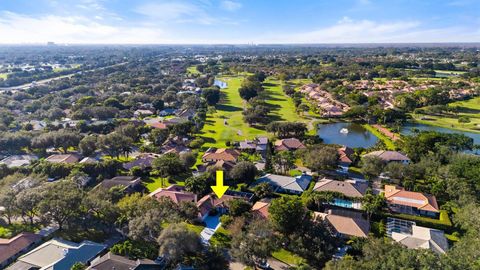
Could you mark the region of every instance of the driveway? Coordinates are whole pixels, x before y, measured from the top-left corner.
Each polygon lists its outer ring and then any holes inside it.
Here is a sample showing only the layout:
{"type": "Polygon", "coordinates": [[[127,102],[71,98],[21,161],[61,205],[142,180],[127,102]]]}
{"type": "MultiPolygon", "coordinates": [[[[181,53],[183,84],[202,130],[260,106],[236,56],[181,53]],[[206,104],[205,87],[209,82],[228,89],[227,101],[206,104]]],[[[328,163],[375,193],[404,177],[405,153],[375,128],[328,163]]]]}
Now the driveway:
{"type": "Polygon", "coordinates": [[[205,219],[204,221],[206,225],[204,229],[200,234],[201,239],[203,244],[208,245],[210,239],[218,228],[219,228],[221,224],[220,219],[220,214],[216,214],[218,215],[212,216],[208,215],[205,219]]]}

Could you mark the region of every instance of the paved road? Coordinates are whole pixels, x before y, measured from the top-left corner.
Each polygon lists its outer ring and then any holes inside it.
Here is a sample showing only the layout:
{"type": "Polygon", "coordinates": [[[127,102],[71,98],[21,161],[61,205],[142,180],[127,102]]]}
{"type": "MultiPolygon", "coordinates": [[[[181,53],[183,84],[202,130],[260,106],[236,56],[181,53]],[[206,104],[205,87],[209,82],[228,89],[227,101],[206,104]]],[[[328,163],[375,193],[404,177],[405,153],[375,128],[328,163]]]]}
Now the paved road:
{"type": "Polygon", "coordinates": [[[127,64],[129,62],[123,62],[121,63],[120,63],[104,67],[97,68],[89,70],[81,71],[76,72],[71,74],[63,75],[56,77],[46,79],[37,81],[35,82],[28,83],[21,85],[9,87],[0,87],[0,93],[5,92],[3,91],[20,90],[26,90],[34,86],[44,85],[52,81],[59,80],[59,79],[68,78],[72,77],[77,74],[82,74],[80,73],[95,71],[105,69],[111,67],[127,64]]]}

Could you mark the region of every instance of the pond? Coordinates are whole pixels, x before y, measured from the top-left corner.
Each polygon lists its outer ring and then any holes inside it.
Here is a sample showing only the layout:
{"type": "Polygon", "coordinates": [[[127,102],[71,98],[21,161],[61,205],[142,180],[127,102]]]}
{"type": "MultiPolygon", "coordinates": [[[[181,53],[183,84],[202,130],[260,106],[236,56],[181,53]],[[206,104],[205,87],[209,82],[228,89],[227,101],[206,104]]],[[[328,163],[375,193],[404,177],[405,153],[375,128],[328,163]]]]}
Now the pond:
{"type": "Polygon", "coordinates": [[[322,124],[318,126],[318,136],[323,139],[323,142],[327,144],[332,144],[345,145],[352,148],[360,147],[367,148],[372,146],[380,140],[374,135],[359,124],[353,123],[339,122],[341,123],[336,123],[322,124]],[[342,133],[341,130],[343,129],[347,129],[349,133],[342,133]]]}
{"type": "MultiPolygon", "coordinates": [[[[408,122],[403,125],[400,132],[403,135],[412,135],[414,132],[414,130],[425,131],[435,131],[443,133],[457,133],[462,134],[471,138],[474,140],[474,144],[480,145],[480,133],[476,133],[463,131],[454,130],[446,128],[429,125],[417,123],[408,122]]],[[[476,154],[480,154],[479,150],[474,151],[476,154]]]]}

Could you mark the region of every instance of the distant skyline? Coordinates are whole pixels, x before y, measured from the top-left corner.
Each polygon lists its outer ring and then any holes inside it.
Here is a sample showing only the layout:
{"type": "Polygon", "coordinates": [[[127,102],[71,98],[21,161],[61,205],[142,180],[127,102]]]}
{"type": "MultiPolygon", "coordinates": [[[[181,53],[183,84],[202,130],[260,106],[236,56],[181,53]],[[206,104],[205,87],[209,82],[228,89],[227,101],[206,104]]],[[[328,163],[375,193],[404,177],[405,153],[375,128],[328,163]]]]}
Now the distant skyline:
{"type": "Polygon", "coordinates": [[[182,1],[142,0],[0,0],[0,44],[45,43],[51,41],[56,43],[99,44],[253,44],[373,43],[422,43],[453,42],[480,42],[480,0],[333,0],[186,0],[182,1]]]}

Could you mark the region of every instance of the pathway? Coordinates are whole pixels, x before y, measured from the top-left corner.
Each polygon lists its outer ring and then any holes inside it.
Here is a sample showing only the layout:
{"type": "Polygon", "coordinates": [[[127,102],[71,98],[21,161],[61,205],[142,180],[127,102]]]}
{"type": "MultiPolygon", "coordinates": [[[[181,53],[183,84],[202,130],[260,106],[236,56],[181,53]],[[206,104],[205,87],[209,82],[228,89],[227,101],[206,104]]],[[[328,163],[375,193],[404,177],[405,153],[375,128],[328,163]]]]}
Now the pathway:
{"type": "Polygon", "coordinates": [[[204,222],[206,223],[206,227],[204,228],[200,234],[201,240],[204,245],[208,245],[211,238],[216,231],[221,225],[220,218],[220,214],[215,215],[217,216],[212,216],[208,215],[205,219],[204,222]]]}

